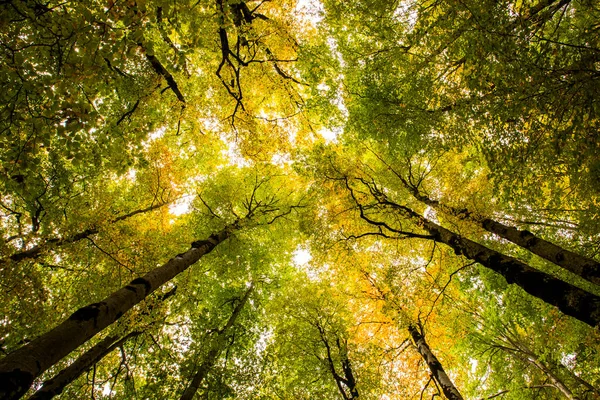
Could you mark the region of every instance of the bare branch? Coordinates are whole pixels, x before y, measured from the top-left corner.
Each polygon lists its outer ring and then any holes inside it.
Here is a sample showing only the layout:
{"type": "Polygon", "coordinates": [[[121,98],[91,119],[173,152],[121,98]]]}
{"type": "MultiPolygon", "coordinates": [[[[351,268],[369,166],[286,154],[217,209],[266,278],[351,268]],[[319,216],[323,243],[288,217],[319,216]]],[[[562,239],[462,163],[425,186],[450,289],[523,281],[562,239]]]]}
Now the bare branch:
{"type": "Polygon", "coordinates": [[[138,106],[140,102],[140,99],[138,99],[134,105],[129,111],[125,112],[117,122],[116,125],[118,126],[124,119],[129,117],[134,113],[138,106]]]}

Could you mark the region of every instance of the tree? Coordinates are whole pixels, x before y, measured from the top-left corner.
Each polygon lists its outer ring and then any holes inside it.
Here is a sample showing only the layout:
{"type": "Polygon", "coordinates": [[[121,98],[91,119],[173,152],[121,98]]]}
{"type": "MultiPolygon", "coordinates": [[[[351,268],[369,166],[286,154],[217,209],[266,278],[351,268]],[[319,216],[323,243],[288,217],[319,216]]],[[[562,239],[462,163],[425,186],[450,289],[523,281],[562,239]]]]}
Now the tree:
{"type": "Polygon", "coordinates": [[[201,364],[197,369],[189,384],[181,396],[181,400],[191,400],[199,388],[203,381],[214,365],[219,355],[224,349],[227,343],[229,332],[231,330],[254,288],[252,284],[238,301],[233,311],[231,316],[223,328],[218,330],[215,339],[214,337],[209,346],[209,350],[205,358],[201,364]]]}
{"type": "Polygon", "coordinates": [[[449,230],[423,217],[408,207],[401,205],[389,200],[384,192],[373,182],[369,182],[361,178],[356,179],[366,187],[375,202],[365,205],[361,204],[349,182],[349,178],[341,177],[342,181],[359,211],[360,217],[368,223],[378,227],[379,231],[372,234],[387,237],[387,232],[399,238],[418,238],[439,241],[451,247],[457,255],[463,255],[500,274],[510,283],[516,284],[528,293],[541,299],[546,302],[559,308],[562,312],[590,325],[595,328],[600,322],[600,297],[585,291],[554,277],[530,267],[516,259],[490,249],[449,230]],[[428,235],[401,230],[389,226],[386,222],[377,220],[369,215],[369,210],[384,211],[392,210],[413,221],[416,226],[426,231],[428,235]]]}
{"type": "MultiPolygon", "coordinates": [[[[142,329],[129,332],[123,336],[113,335],[109,335],[97,344],[88,350],[70,365],[50,380],[44,382],[41,388],[34,393],[31,399],[50,399],[62,392],[66,386],[75,380],[93,366],[99,362],[107,355],[117,348],[121,348],[126,341],[142,334],[142,329]]],[[[164,301],[175,294],[177,287],[175,287],[168,292],[160,297],[160,301],[164,301]]],[[[152,307],[149,307],[148,313],[152,311],[152,307]]]]}
{"type": "Polygon", "coordinates": [[[491,343],[491,347],[503,350],[513,354],[518,358],[526,362],[539,369],[549,380],[552,386],[562,393],[563,396],[569,400],[578,399],[578,398],[555,373],[532,352],[522,341],[506,335],[498,338],[498,341],[491,343]]]}
{"type": "Polygon", "coordinates": [[[430,369],[433,377],[439,386],[441,387],[444,394],[448,399],[463,399],[463,398],[445,372],[441,364],[430,349],[422,333],[422,330],[418,329],[416,325],[409,325],[408,330],[413,340],[416,347],[430,369]]]}
{"type": "Polygon", "coordinates": [[[329,342],[328,336],[326,331],[319,320],[313,321],[313,323],[319,333],[320,339],[326,350],[326,357],[323,361],[327,363],[329,369],[338,389],[344,400],[359,399],[359,394],[356,382],[349,358],[348,357],[348,344],[347,339],[341,339],[334,333],[335,346],[339,355],[341,366],[341,371],[343,375],[338,374],[332,354],[332,346],[334,345],[329,342]]]}
{"type": "Polygon", "coordinates": [[[407,314],[391,295],[391,290],[385,291],[381,288],[379,283],[366,271],[364,276],[371,286],[376,291],[375,295],[384,301],[392,303],[391,307],[400,315],[397,318],[401,324],[405,320],[409,319],[406,328],[414,346],[421,357],[425,362],[431,373],[430,379],[421,393],[421,397],[432,379],[436,384],[442,391],[446,397],[451,400],[455,399],[462,400],[463,397],[445,371],[441,363],[432,351],[425,338],[424,329],[420,319],[415,323],[411,321],[406,315],[407,314]]]}
{"type": "Polygon", "coordinates": [[[94,365],[99,362],[102,358],[114,350],[120,347],[128,340],[143,333],[135,330],[121,338],[116,336],[108,336],[103,340],[85,353],[66,369],[62,371],[55,377],[50,380],[44,382],[43,386],[38,390],[29,398],[38,400],[45,399],[50,399],[61,393],[65,386],[76,379],[82,374],[90,369],[94,365]]]}
{"type": "Polygon", "coordinates": [[[407,179],[395,170],[380,157],[376,155],[393,173],[401,182],[404,187],[418,200],[425,204],[450,215],[476,224],[487,231],[511,242],[597,285],[600,284],[600,264],[594,260],[563,248],[539,237],[528,231],[509,226],[482,215],[473,213],[465,208],[460,209],[444,204],[437,200],[433,200],[421,192],[420,187],[422,180],[414,179],[409,165],[409,175],[407,179]]]}
{"type": "MultiPolygon", "coordinates": [[[[4,383],[2,395],[8,398],[17,398],[27,391],[34,379],[55,363],[96,334],[123,316],[123,314],[165,283],[169,281],[195,263],[204,255],[211,252],[217,245],[230,237],[234,232],[250,222],[252,217],[277,213],[276,200],[272,197],[266,201],[256,198],[256,191],[261,187],[258,182],[245,204],[248,213],[242,218],[237,219],[206,239],[193,242],[189,250],[172,258],[164,265],[151,271],[142,277],[134,279],[130,284],[113,293],[98,303],[94,303],[79,309],[66,320],[50,331],[4,358],[0,365],[4,383]]],[[[272,222],[290,211],[275,215],[271,220],[272,222]]]]}
{"type": "Polygon", "coordinates": [[[0,369],[3,379],[2,396],[9,398],[18,398],[27,391],[34,379],[62,358],[99,332],[120,318],[126,312],[165,283],[197,262],[200,258],[214,249],[217,245],[231,236],[241,226],[239,221],[210,236],[205,240],[194,242],[189,250],[171,259],[167,263],[142,277],[135,279],[129,284],[98,303],[91,304],[79,309],[65,321],[52,330],[4,358],[0,365],[0,369]]]}
{"type": "MultiPolygon", "coordinates": [[[[524,307],[511,316],[507,316],[492,303],[473,311],[474,323],[471,329],[475,332],[468,344],[472,351],[486,354],[486,364],[481,367],[489,373],[493,370],[494,380],[504,387],[497,392],[526,391],[534,391],[545,393],[551,398],[555,398],[558,393],[564,398],[595,398],[593,383],[586,381],[586,375],[575,373],[563,363],[570,351],[565,348],[566,342],[553,344],[556,340],[553,332],[549,334],[539,329],[538,322],[526,316],[528,311],[524,307]],[[515,382],[509,382],[501,377],[509,371],[515,372],[515,382]],[[528,380],[520,380],[519,376],[528,376],[528,380]]],[[[560,330],[560,323],[553,322],[555,329],[560,330]]],[[[488,388],[487,393],[495,392],[488,388]]]]}

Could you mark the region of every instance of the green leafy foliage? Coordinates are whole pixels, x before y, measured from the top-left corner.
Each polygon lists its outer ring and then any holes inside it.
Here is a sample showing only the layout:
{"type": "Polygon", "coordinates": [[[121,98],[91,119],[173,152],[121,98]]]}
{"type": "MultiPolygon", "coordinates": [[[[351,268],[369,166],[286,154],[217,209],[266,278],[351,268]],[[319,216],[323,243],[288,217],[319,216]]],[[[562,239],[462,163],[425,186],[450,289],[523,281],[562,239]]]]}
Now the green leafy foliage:
{"type": "Polygon", "coordinates": [[[428,230],[427,220],[467,240],[519,261],[597,297],[599,286],[482,227],[485,218],[516,228],[598,263],[600,172],[599,144],[600,10],[592,1],[368,1],[216,0],[212,2],[148,0],[69,1],[9,0],[0,3],[0,352],[5,356],[48,332],[80,308],[99,301],[231,224],[237,226],[231,237],[37,378],[28,395],[104,338],[133,335],[65,388],[60,398],[170,399],[180,397],[250,283],[255,289],[224,342],[225,346],[196,393],[196,399],[423,399],[443,396],[412,340],[407,328],[418,326],[431,349],[465,399],[598,399],[600,368],[598,329],[568,316],[482,265],[428,230]]]}

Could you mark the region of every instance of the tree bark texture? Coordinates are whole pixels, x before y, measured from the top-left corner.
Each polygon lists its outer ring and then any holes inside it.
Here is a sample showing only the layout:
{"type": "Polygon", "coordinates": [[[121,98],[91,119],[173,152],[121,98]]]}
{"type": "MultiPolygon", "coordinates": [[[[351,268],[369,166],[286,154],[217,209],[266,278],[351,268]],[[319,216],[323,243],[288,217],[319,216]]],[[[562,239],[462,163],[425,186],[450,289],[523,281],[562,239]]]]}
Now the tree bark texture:
{"type": "MultiPolygon", "coordinates": [[[[65,387],[78,378],[115,349],[120,347],[127,341],[133,337],[139,336],[143,332],[140,330],[131,332],[120,339],[117,335],[109,335],[78,358],[70,365],[61,371],[54,377],[44,382],[41,388],[32,395],[29,400],[45,400],[50,399],[57,395],[61,394],[65,387]]],[[[176,285],[173,289],[158,298],[163,301],[175,295],[177,287],[176,285]]],[[[150,306],[147,312],[142,313],[148,315],[153,307],[150,306]]]]}
{"type": "Polygon", "coordinates": [[[252,285],[246,292],[235,308],[231,316],[224,327],[219,331],[217,336],[213,341],[210,349],[204,361],[198,368],[194,376],[179,400],[192,400],[202,382],[214,365],[218,357],[225,347],[228,333],[238,317],[247,301],[253,289],[252,285]]]}
{"type": "Polygon", "coordinates": [[[538,237],[529,231],[525,230],[520,230],[514,227],[508,226],[491,219],[486,219],[478,221],[479,225],[489,232],[497,235],[551,262],[597,285],[600,285],[600,264],[594,260],[577,254],[538,237]]]}
{"type": "Polygon", "coordinates": [[[28,390],[34,379],[71,352],[118,319],[126,312],[144,299],[150,294],[198,261],[201,257],[209,253],[220,243],[230,237],[233,232],[240,227],[237,221],[205,240],[194,242],[189,250],[176,256],[160,267],[153,270],[142,277],[135,279],[126,286],[114,292],[100,302],[91,304],[79,309],[58,326],[0,360],[0,399],[18,399],[28,390]]]}
{"type": "Polygon", "coordinates": [[[408,330],[418,351],[428,366],[434,379],[441,388],[445,396],[450,400],[463,400],[462,396],[448,376],[437,358],[430,349],[424,337],[416,326],[412,324],[408,326],[408,330]]]}
{"type": "MultiPolygon", "coordinates": [[[[457,255],[462,255],[502,275],[506,280],[508,284],[516,284],[528,293],[557,308],[562,312],[596,328],[600,327],[600,297],[536,269],[514,258],[493,250],[453,232],[425,218],[410,208],[390,201],[387,197],[375,184],[359,178],[369,189],[377,203],[370,205],[394,210],[412,221],[431,235],[430,239],[446,244],[454,250],[457,255]]],[[[346,177],[343,180],[352,197],[360,209],[361,217],[371,224],[391,230],[387,224],[375,221],[365,216],[363,205],[359,203],[346,177]]]]}

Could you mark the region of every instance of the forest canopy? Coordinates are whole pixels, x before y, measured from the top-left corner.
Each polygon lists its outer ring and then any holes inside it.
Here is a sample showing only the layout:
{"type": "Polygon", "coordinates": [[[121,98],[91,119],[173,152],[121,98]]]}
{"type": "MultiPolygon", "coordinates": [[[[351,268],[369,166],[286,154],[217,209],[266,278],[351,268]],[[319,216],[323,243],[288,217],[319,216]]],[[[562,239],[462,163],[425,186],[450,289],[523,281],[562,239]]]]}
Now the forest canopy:
{"type": "Polygon", "coordinates": [[[344,399],[600,399],[600,7],[592,0],[348,0],[0,0],[0,399],[344,399]]]}

